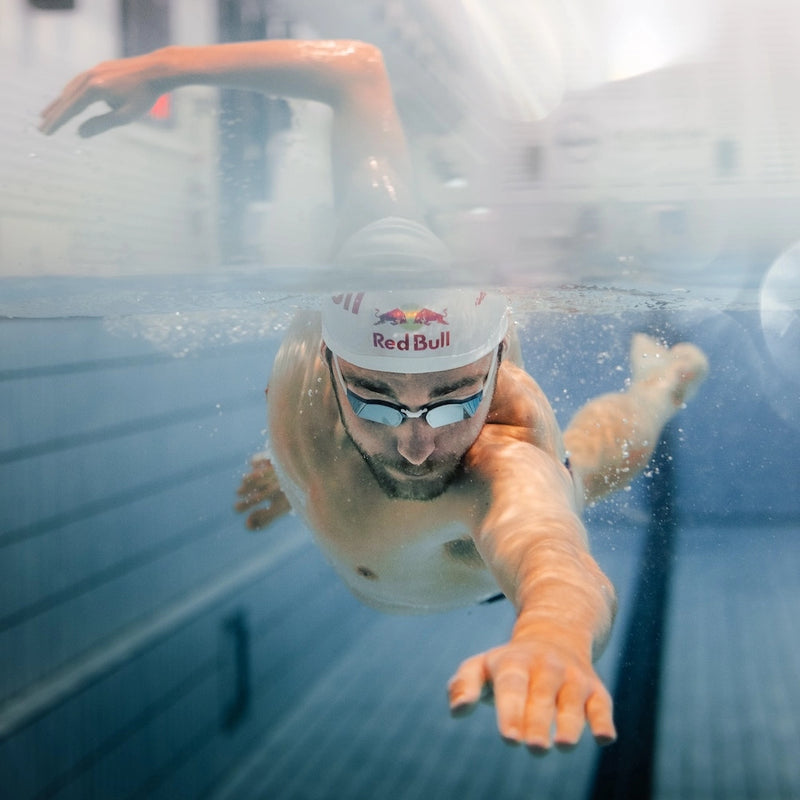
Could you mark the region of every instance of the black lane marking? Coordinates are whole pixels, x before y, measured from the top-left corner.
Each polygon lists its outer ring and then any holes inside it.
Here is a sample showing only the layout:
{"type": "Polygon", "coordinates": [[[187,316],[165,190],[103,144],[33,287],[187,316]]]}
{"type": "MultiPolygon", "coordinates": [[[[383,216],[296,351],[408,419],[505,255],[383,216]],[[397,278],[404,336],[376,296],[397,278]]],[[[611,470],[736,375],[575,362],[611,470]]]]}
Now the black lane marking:
{"type": "Polygon", "coordinates": [[[636,587],[631,615],[625,638],[613,694],[618,738],[616,743],[600,751],[589,795],[590,800],[647,800],[652,796],[659,698],[662,674],[664,644],[674,552],[677,537],[676,488],[670,433],[667,428],[654,456],[654,476],[648,483],[648,499],[650,519],[636,587]]]}

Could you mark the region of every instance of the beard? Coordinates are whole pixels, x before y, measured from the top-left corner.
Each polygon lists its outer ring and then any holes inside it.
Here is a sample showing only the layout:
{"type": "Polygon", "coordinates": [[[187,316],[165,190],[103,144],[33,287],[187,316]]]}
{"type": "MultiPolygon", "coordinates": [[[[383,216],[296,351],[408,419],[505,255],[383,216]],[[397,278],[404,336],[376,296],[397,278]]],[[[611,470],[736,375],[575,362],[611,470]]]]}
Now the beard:
{"type": "Polygon", "coordinates": [[[341,419],[349,439],[359,453],[383,492],[391,499],[422,501],[430,501],[441,496],[463,471],[463,466],[460,458],[445,461],[441,460],[436,461],[428,460],[419,465],[415,465],[401,459],[393,459],[383,456],[366,452],[352,435],[342,414],[341,419]]]}
{"type": "Polygon", "coordinates": [[[392,461],[381,456],[367,453],[354,443],[379,486],[390,499],[422,501],[430,501],[442,495],[461,473],[462,466],[460,461],[436,463],[425,462],[421,465],[414,465],[404,462],[392,461]]]}

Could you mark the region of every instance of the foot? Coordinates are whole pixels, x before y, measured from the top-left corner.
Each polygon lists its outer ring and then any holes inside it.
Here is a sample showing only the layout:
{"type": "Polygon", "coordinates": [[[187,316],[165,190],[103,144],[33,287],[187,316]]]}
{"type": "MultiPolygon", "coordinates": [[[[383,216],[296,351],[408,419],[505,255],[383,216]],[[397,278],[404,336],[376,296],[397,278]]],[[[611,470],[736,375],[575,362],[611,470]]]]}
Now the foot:
{"type": "Polygon", "coordinates": [[[707,357],[698,347],[689,343],[679,343],[670,348],[669,352],[672,363],[671,370],[674,383],[673,396],[673,401],[676,406],[680,406],[693,397],[708,374],[709,364],[707,357]]]}
{"type": "Polygon", "coordinates": [[[707,358],[699,348],[689,343],[680,343],[668,348],[654,338],[645,334],[634,334],[631,347],[631,369],[634,382],[649,381],[665,382],[670,388],[672,400],[675,406],[681,406],[693,396],[707,375],[709,367],[707,358]]]}

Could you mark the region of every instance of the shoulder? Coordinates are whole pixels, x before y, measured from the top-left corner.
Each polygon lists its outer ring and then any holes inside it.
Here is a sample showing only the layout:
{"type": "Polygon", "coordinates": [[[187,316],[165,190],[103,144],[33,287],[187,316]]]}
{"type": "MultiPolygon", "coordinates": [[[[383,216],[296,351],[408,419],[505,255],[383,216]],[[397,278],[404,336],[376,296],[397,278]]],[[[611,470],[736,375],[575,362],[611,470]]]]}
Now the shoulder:
{"type": "Polygon", "coordinates": [[[474,491],[482,487],[488,490],[488,495],[480,493],[486,508],[499,502],[515,506],[525,496],[530,503],[541,503],[558,496],[564,497],[571,508],[578,509],[581,502],[569,472],[565,467],[566,454],[560,429],[550,403],[536,381],[519,366],[506,361],[501,367],[489,415],[478,437],[466,454],[464,463],[474,491]]]}
{"type": "Polygon", "coordinates": [[[284,417],[288,414],[299,411],[298,398],[311,390],[312,394],[324,384],[327,372],[320,352],[321,342],[321,324],[319,311],[301,311],[296,314],[282,342],[275,359],[269,381],[268,400],[270,416],[284,417]]]}
{"type": "Polygon", "coordinates": [[[536,381],[522,367],[505,359],[498,371],[497,383],[484,431],[485,435],[493,440],[504,438],[527,442],[557,457],[559,461],[563,461],[563,447],[560,430],[553,410],[545,394],[536,381]]]}
{"type": "Polygon", "coordinates": [[[334,434],[339,418],[326,364],[321,354],[321,326],[319,312],[300,312],[296,316],[285,336],[274,362],[267,393],[267,413],[271,451],[290,478],[301,487],[307,486],[316,464],[332,456],[325,451],[335,446],[336,438],[334,434]]]}

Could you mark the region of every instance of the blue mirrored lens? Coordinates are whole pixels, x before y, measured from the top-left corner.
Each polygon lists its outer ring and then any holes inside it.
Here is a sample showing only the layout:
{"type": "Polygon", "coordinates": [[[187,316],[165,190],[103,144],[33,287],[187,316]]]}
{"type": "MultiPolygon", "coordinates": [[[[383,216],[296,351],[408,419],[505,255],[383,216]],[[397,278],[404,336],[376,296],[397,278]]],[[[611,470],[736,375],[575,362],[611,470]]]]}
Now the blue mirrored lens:
{"type": "Polygon", "coordinates": [[[483,391],[465,401],[449,402],[438,405],[432,408],[426,413],[425,418],[429,425],[434,428],[441,427],[471,418],[476,412],[482,398],[483,391]]]}
{"type": "Polygon", "coordinates": [[[364,401],[348,389],[346,391],[348,400],[354,412],[360,419],[385,425],[396,427],[400,425],[404,419],[404,417],[399,408],[374,401],[364,401]]]}

